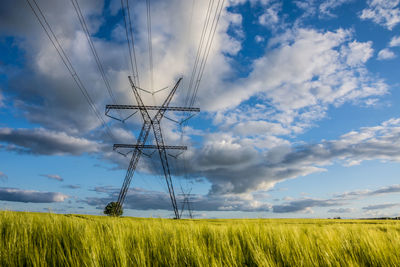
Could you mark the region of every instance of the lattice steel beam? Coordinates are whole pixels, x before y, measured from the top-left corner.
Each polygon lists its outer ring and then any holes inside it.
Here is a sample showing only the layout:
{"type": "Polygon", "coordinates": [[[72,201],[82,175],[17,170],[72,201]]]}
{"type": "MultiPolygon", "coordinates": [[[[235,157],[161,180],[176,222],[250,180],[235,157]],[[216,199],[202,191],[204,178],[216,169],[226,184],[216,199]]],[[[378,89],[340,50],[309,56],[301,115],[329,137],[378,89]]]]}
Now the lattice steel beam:
{"type": "Polygon", "coordinates": [[[176,111],[193,112],[200,112],[200,108],[186,107],[173,107],[153,106],[148,106],[128,105],[106,105],[106,114],[108,114],[109,110],[114,109],[120,109],[118,110],[125,109],[132,109],[145,110],[143,109],[150,110],[176,111]]]}
{"type": "Polygon", "coordinates": [[[129,144],[114,144],[113,147],[114,150],[118,148],[129,148],[148,149],[160,149],[158,148],[166,149],[185,150],[187,150],[187,146],[174,146],[166,145],[162,147],[160,147],[156,145],[147,145],[129,144]]]}

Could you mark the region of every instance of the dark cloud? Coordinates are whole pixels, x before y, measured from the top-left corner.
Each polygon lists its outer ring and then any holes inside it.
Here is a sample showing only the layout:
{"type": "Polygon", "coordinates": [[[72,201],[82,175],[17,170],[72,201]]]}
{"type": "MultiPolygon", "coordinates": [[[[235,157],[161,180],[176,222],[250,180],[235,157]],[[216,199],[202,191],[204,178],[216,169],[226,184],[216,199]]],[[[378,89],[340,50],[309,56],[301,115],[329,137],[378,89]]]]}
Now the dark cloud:
{"type": "MultiPolygon", "coordinates": [[[[377,126],[361,128],[358,132],[353,131],[343,135],[338,140],[324,141],[318,144],[307,144],[294,147],[280,146],[264,151],[254,149],[245,144],[241,140],[222,135],[218,137],[214,135],[211,140],[206,141],[203,148],[194,152],[190,166],[191,173],[207,178],[212,184],[211,192],[216,194],[225,193],[244,193],[271,187],[278,182],[288,179],[295,178],[317,172],[325,171],[324,167],[337,162],[349,167],[363,161],[376,159],[396,161],[400,161],[400,119],[391,119],[377,126]]],[[[400,187],[391,187],[382,189],[372,194],[391,192],[398,192],[400,187]]]]}
{"type": "Polygon", "coordinates": [[[56,180],[62,182],[64,179],[58,175],[54,174],[43,174],[39,175],[50,179],[56,180]]]}
{"type": "MultiPolygon", "coordinates": [[[[194,194],[190,196],[190,201],[193,208],[198,211],[239,211],[256,212],[269,211],[271,207],[268,203],[258,201],[253,198],[237,196],[238,195],[220,196],[207,196],[194,194]]],[[[152,209],[171,210],[171,205],[169,194],[163,192],[146,190],[141,188],[130,188],[124,203],[124,207],[129,209],[144,210],[154,210],[152,209]]],[[[82,201],[88,204],[101,209],[111,201],[115,201],[118,197],[119,189],[109,186],[99,187],[94,188],[94,191],[107,194],[107,197],[89,197],[82,201]]],[[[177,196],[177,201],[182,202],[183,200],[181,196],[177,196]]]]}
{"type": "Polygon", "coordinates": [[[400,203],[386,203],[384,204],[376,204],[367,206],[362,208],[364,210],[380,210],[384,209],[391,208],[395,207],[400,206],[400,203]]]}
{"type": "MultiPolygon", "coordinates": [[[[349,201],[369,197],[380,195],[395,193],[400,193],[400,185],[392,185],[390,186],[384,187],[374,190],[364,190],[348,192],[341,194],[334,195],[332,198],[324,199],[320,199],[306,198],[294,200],[281,204],[272,206],[272,210],[277,213],[298,212],[305,211],[309,210],[314,207],[321,207],[340,206],[348,204],[349,201]]],[[[388,208],[392,207],[398,204],[382,204],[378,205],[372,205],[362,208],[366,210],[371,210],[384,208],[388,208]]],[[[353,210],[350,208],[335,208],[328,210],[328,212],[335,213],[343,213],[350,212],[353,210]]]]}
{"type": "Polygon", "coordinates": [[[400,193],[400,184],[395,184],[397,185],[394,185],[383,187],[379,189],[373,190],[363,190],[348,192],[341,194],[335,195],[336,198],[350,199],[357,198],[380,195],[387,194],[396,193],[400,193]]]}
{"type": "Polygon", "coordinates": [[[396,184],[398,185],[394,185],[386,187],[376,190],[373,191],[368,194],[370,195],[376,195],[392,193],[400,193],[400,184],[396,184]]]}
{"type": "Polygon", "coordinates": [[[294,212],[307,211],[307,209],[309,209],[313,207],[327,207],[341,205],[341,203],[335,200],[329,199],[325,200],[317,199],[305,198],[307,199],[302,199],[291,201],[287,203],[280,205],[273,205],[272,208],[273,212],[278,213],[285,213],[294,212]]]}
{"type": "Polygon", "coordinates": [[[62,155],[66,154],[77,155],[99,151],[100,145],[93,141],[83,138],[74,137],[62,132],[51,131],[42,128],[28,129],[22,129],[0,128],[0,142],[7,143],[6,149],[22,153],[26,153],[46,155],[62,155]]]}
{"type": "Polygon", "coordinates": [[[79,185],[64,185],[63,188],[74,189],[78,189],[82,187],[79,185]]]}
{"type": "Polygon", "coordinates": [[[14,188],[8,188],[0,187],[0,200],[6,201],[21,202],[44,203],[63,202],[68,196],[61,193],[53,192],[43,192],[31,190],[25,190],[14,188]]]}
{"type": "Polygon", "coordinates": [[[330,209],[329,208],[328,213],[349,213],[354,212],[354,209],[352,208],[336,208],[332,209],[330,209]]]}
{"type": "MultiPolygon", "coordinates": [[[[364,160],[379,159],[397,161],[400,157],[400,133],[398,125],[400,121],[392,119],[377,127],[363,128],[358,132],[351,132],[344,135],[338,140],[326,141],[319,144],[304,145],[292,148],[287,146],[273,148],[265,152],[259,151],[242,143],[238,140],[230,140],[225,136],[219,137],[211,136],[199,150],[191,148],[187,153],[186,171],[193,180],[205,178],[212,184],[209,195],[220,195],[248,193],[257,190],[263,190],[273,187],[277,182],[325,170],[321,167],[338,161],[346,165],[356,164],[364,160]]],[[[115,154],[111,149],[111,145],[99,144],[88,139],[75,137],[62,132],[49,131],[42,128],[34,129],[18,129],[0,128],[0,141],[7,144],[6,149],[28,153],[51,155],[62,155],[66,154],[79,155],[85,153],[96,153],[106,160],[116,163],[119,168],[125,168],[130,159],[115,154]]],[[[156,153],[151,160],[143,156],[138,171],[160,174],[161,167],[156,153]]],[[[367,193],[371,195],[388,193],[400,191],[400,186],[392,186],[367,193]]],[[[173,168],[173,175],[184,175],[183,168],[173,168]]],[[[183,164],[181,156],[177,160],[171,158],[175,165],[183,164]]],[[[363,194],[364,192],[344,193],[349,196],[363,194]]],[[[128,134],[121,130],[121,134],[124,138],[129,139],[128,134]]]]}

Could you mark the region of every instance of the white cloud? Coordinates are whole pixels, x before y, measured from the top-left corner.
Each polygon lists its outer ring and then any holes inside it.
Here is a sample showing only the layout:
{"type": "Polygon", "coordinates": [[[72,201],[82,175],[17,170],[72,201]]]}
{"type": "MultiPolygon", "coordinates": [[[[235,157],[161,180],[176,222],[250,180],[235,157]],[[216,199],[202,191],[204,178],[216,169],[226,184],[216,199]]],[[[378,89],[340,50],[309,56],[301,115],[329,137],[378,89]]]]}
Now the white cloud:
{"type": "MultiPolygon", "coordinates": [[[[364,43],[353,41],[350,31],[320,32],[310,29],[299,29],[288,31],[272,40],[266,49],[265,54],[253,63],[253,70],[249,77],[236,80],[230,79],[235,71],[230,64],[231,58],[225,54],[236,55],[241,48],[241,40],[228,35],[227,30],[232,28],[241,31],[242,15],[224,11],[215,38],[196,104],[209,111],[227,111],[232,114],[231,110],[251,97],[258,97],[262,101],[269,100],[272,105],[271,118],[285,129],[290,125],[293,132],[299,132],[324,116],[324,111],[329,104],[339,105],[345,102],[386,93],[386,86],[382,81],[371,79],[363,66],[372,50],[369,42],[364,43]]],[[[44,38],[35,38],[42,31],[30,13],[26,23],[37,26],[31,36],[32,29],[19,28],[18,34],[26,37],[20,47],[30,47],[28,62],[30,67],[27,71],[33,79],[15,79],[9,82],[16,94],[16,105],[30,121],[52,130],[83,136],[98,128],[100,124],[65,71],[49,41],[44,38]],[[31,102],[32,97],[38,98],[42,101],[31,102]]],[[[174,79],[183,73],[190,74],[194,58],[187,55],[195,55],[204,19],[203,12],[194,12],[191,25],[181,21],[189,21],[190,14],[183,11],[192,9],[190,1],[171,0],[152,3],[153,46],[154,72],[157,76],[155,88],[160,88],[173,83],[174,79]],[[176,16],[164,16],[169,12],[173,12],[176,16]]],[[[76,17],[72,7],[53,4],[45,7],[50,10],[66,9],[59,20],[49,17],[50,21],[77,70],[81,74],[98,109],[101,110],[110,102],[103,84],[99,80],[99,75],[91,55],[88,45],[77,21],[67,25],[57,23],[76,17]]],[[[117,99],[123,104],[132,103],[132,97],[126,77],[129,73],[128,66],[122,61],[126,56],[126,45],[118,41],[94,38],[94,42],[102,61],[117,99]]],[[[149,81],[147,60],[147,31],[137,30],[135,37],[142,87],[148,87],[149,81]]],[[[90,31],[94,34],[100,22],[99,17],[101,7],[91,8],[91,2],[84,7],[84,13],[93,25],[90,31]]],[[[132,10],[135,19],[134,24],[137,29],[146,29],[145,3],[139,3],[132,10]]],[[[279,6],[277,2],[261,1],[262,5],[277,11],[279,6]]],[[[3,17],[3,23],[16,26],[15,16],[3,17]]],[[[243,124],[255,121],[265,124],[258,119],[240,117],[243,124]]],[[[196,10],[207,10],[207,3],[196,3],[196,10]]],[[[185,96],[180,90],[174,101],[182,101],[185,96]]],[[[144,96],[145,103],[153,103],[151,96],[144,96]]],[[[186,75],[181,88],[186,88],[189,79],[186,75]]],[[[164,97],[167,92],[162,92],[160,96],[156,96],[156,102],[164,97]]],[[[10,13],[17,14],[20,9],[12,7],[10,13]]],[[[140,121],[139,117],[135,117],[130,120],[135,124],[140,121]]],[[[113,2],[110,7],[115,13],[117,5],[113,2]]],[[[266,112],[259,107],[259,113],[266,112]]]]}
{"type": "Polygon", "coordinates": [[[364,65],[373,54],[372,42],[358,42],[352,38],[351,32],[340,29],[334,32],[321,32],[309,29],[299,29],[292,31],[288,31],[270,40],[264,55],[253,62],[253,70],[248,77],[244,78],[232,85],[219,85],[212,91],[205,88],[199,97],[209,110],[221,110],[214,118],[214,123],[224,129],[235,127],[236,123],[258,122],[261,128],[265,121],[281,124],[282,128],[289,129],[288,133],[298,133],[311,126],[316,121],[324,117],[329,105],[339,106],[346,102],[358,102],[368,101],[369,97],[382,95],[387,92],[387,86],[383,81],[371,76],[364,65]],[[258,106],[247,106],[242,103],[250,98],[257,98],[251,102],[256,102],[258,106]],[[230,90],[219,90],[224,87],[230,90]]]}
{"type": "Polygon", "coordinates": [[[393,36],[393,37],[390,42],[389,45],[391,47],[393,47],[400,46],[400,36],[393,36]]]}
{"type": "Polygon", "coordinates": [[[337,17],[331,12],[335,9],[345,4],[352,2],[354,0],[325,0],[320,4],[319,9],[320,13],[324,15],[332,17],[337,17]]]}
{"type": "Polygon", "coordinates": [[[254,121],[240,122],[236,124],[233,130],[233,132],[239,135],[244,136],[248,136],[265,135],[263,136],[272,135],[285,135],[290,133],[289,129],[284,129],[281,124],[277,123],[273,123],[260,120],[262,121],[254,121]]]}
{"type": "Polygon", "coordinates": [[[307,1],[294,1],[294,3],[297,7],[303,11],[304,11],[304,13],[300,19],[300,20],[307,17],[312,16],[316,14],[316,1],[314,0],[311,0],[307,1]]]}
{"type": "Polygon", "coordinates": [[[297,20],[296,24],[300,25],[304,23],[304,19],[318,15],[319,18],[327,19],[328,18],[338,17],[334,13],[335,9],[336,9],[355,0],[324,0],[322,1],[310,0],[307,1],[294,1],[295,5],[304,12],[297,20]]]}
{"type": "Polygon", "coordinates": [[[367,62],[368,59],[372,57],[373,54],[372,43],[371,41],[362,43],[355,41],[352,42],[348,44],[348,47],[343,47],[343,52],[344,56],[348,59],[346,61],[349,66],[357,66],[362,65],[362,64],[367,62]]]}
{"type": "Polygon", "coordinates": [[[264,41],[265,40],[262,36],[258,35],[255,36],[255,41],[258,43],[260,43],[264,41]]]}
{"type": "Polygon", "coordinates": [[[386,27],[387,29],[392,30],[400,21],[400,10],[399,6],[400,0],[368,0],[368,7],[362,10],[360,18],[364,20],[369,19],[378,24],[386,27]]]}
{"type": "Polygon", "coordinates": [[[267,7],[266,6],[264,12],[260,17],[259,15],[258,21],[260,24],[266,27],[273,29],[278,26],[278,24],[280,21],[279,13],[281,10],[281,4],[279,3],[273,3],[267,7]]]}
{"type": "Polygon", "coordinates": [[[379,51],[377,59],[380,60],[386,60],[395,58],[396,56],[394,52],[387,48],[383,49],[379,51]]]}

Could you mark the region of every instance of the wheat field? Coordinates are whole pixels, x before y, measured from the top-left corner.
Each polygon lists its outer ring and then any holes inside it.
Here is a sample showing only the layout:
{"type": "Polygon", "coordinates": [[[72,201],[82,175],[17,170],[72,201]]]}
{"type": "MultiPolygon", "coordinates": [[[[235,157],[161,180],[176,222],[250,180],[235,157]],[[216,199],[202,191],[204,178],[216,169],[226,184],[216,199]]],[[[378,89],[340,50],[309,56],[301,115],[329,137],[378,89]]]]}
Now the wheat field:
{"type": "Polygon", "coordinates": [[[66,215],[45,213],[37,213],[2,211],[0,215],[0,266],[400,266],[400,225],[398,221],[382,220],[277,219],[183,220],[127,218],[112,218],[101,216],[66,215]]]}

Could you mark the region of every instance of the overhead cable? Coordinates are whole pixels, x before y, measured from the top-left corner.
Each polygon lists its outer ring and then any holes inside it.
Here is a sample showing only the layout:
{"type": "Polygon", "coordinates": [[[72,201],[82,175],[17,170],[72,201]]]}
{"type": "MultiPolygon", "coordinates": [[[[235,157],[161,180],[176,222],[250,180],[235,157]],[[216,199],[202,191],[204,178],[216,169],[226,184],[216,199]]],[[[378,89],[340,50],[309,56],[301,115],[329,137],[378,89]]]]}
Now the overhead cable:
{"type": "MultiPolygon", "coordinates": [[[[89,44],[89,46],[94,57],[99,71],[101,75],[106,87],[112,101],[115,105],[117,103],[116,99],[113,93],[113,91],[108,80],[102,64],[98,55],[97,51],[95,47],[89,31],[85,20],[78,2],[77,0],[71,0],[71,2],[73,6],[78,17],[80,23],[87,39],[89,44]]],[[[121,116],[120,111],[118,111],[120,116],[121,116]]]]}
{"type": "Polygon", "coordinates": [[[103,126],[109,136],[113,141],[115,138],[104,120],[101,115],[98,111],[92,99],[86,89],[70,60],[53,31],[51,27],[39,6],[35,0],[27,0],[27,2],[46,34],[50,40],[68,71],[74,80],[77,86],[85,98],[87,102],[103,126]],[[32,5],[30,1],[32,1],[34,5],[32,5]]]}

